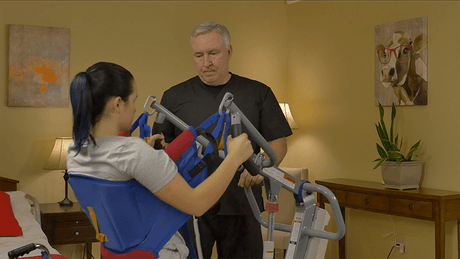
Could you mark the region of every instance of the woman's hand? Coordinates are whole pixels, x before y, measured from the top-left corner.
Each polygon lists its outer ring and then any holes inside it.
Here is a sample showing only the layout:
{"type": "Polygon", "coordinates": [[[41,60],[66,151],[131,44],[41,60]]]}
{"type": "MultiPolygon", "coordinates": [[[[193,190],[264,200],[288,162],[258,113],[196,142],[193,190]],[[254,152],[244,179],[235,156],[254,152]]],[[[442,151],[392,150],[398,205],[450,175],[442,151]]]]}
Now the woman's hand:
{"type": "Polygon", "coordinates": [[[242,134],[235,138],[233,138],[229,135],[227,139],[227,149],[228,153],[227,158],[234,159],[240,163],[238,164],[241,164],[247,160],[253,154],[253,150],[251,144],[251,143],[246,133],[242,133],[242,134]]]}

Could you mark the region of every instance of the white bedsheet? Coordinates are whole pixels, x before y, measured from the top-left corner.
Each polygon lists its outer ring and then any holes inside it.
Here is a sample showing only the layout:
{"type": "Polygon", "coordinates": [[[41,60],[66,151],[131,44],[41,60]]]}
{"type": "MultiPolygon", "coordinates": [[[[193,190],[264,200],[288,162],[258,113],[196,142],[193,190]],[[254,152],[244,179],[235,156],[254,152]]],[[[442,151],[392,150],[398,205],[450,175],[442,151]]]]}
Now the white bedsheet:
{"type": "MultiPolygon", "coordinates": [[[[40,244],[46,246],[51,254],[59,254],[58,251],[51,247],[46,236],[42,230],[40,225],[35,219],[31,212],[31,206],[25,197],[25,193],[21,191],[15,191],[11,192],[5,192],[10,195],[13,211],[16,218],[23,231],[23,236],[15,237],[0,237],[0,259],[8,259],[8,252],[14,249],[30,243],[40,244]]],[[[37,249],[24,256],[24,257],[41,256],[41,249],[37,249]]]]}

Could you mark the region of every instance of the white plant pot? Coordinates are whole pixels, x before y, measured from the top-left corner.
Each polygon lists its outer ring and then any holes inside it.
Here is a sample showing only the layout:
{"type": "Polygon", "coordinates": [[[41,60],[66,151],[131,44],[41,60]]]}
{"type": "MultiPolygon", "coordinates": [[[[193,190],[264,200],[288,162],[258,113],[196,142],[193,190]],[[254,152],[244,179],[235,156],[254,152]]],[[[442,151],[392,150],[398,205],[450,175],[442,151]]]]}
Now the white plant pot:
{"type": "Polygon", "coordinates": [[[385,161],[381,166],[382,177],[383,181],[383,186],[386,188],[402,190],[411,189],[418,189],[420,182],[422,174],[423,165],[423,161],[417,161],[403,162],[399,163],[395,162],[385,161]]]}

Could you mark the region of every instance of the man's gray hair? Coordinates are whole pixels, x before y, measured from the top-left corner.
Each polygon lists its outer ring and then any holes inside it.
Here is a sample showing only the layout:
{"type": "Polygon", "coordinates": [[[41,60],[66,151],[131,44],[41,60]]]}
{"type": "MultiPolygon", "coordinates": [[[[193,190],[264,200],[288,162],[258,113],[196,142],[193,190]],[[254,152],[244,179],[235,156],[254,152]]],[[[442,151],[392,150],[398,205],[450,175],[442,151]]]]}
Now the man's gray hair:
{"type": "Polygon", "coordinates": [[[211,21],[207,21],[197,26],[193,31],[191,35],[190,42],[190,46],[192,43],[194,38],[200,35],[205,34],[214,30],[218,32],[222,35],[224,43],[228,49],[231,43],[231,39],[230,34],[227,28],[223,25],[216,22],[211,21]]]}

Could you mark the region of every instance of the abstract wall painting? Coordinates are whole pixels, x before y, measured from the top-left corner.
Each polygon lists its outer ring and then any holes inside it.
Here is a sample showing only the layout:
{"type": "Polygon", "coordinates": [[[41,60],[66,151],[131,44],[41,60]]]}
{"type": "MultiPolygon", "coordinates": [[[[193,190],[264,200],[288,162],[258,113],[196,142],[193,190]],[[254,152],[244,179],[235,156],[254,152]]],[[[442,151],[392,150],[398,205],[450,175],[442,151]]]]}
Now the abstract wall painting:
{"type": "Polygon", "coordinates": [[[427,105],[428,98],[427,61],[428,51],[427,16],[413,19],[375,26],[375,37],[374,35],[375,47],[374,51],[375,59],[375,104],[377,107],[380,102],[383,106],[400,105],[427,105]]]}
{"type": "Polygon", "coordinates": [[[9,25],[9,32],[8,36],[9,44],[9,48],[8,52],[9,64],[8,106],[13,107],[69,107],[69,59],[70,29],[63,28],[17,25],[9,25]]]}

